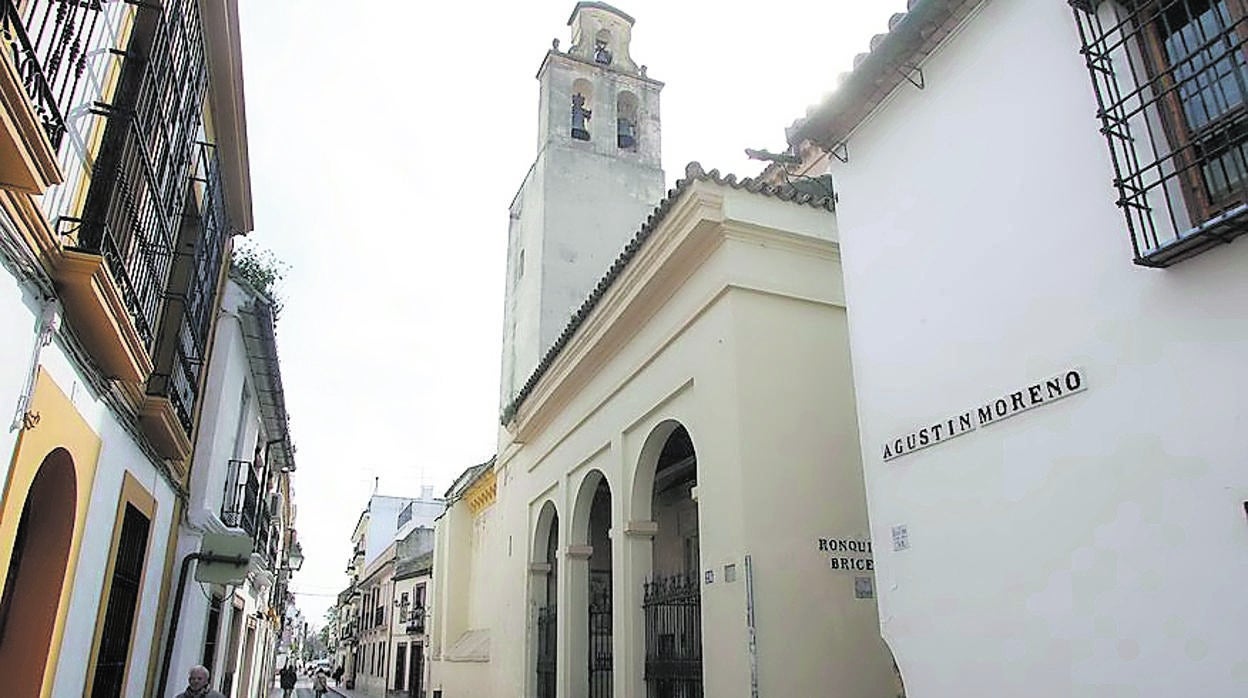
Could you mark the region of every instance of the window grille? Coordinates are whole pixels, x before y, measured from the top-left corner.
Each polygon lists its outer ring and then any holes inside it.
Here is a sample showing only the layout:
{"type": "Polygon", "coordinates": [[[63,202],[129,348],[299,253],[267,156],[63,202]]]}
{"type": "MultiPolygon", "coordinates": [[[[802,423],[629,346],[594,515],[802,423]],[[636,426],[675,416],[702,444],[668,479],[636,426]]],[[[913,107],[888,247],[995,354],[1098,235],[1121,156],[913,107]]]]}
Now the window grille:
{"type": "Polygon", "coordinates": [[[135,327],[149,352],[155,350],[157,321],[164,304],[180,224],[192,171],[208,78],[199,13],[195,0],[168,0],[163,7],[148,5],[140,6],[113,105],[98,105],[108,121],[100,151],[96,161],[75,246],[102,256],[119,288],[135,327]]]}
{"type": "Polygon", "coordinates": [[[1245,40],[1248,36],[1248,4],[1243,0],[1072,0],[1084,57],[1096,95],[1099,119],[1112,156],[1118,200],[1130,233],[1136,263],[1146,266],[1165,267],[1231,240],[1248,230],[1248,59],[1245,55],[1245,40]]]}
{"type": "Polygon", "coordinates": [[[88,56],[95,47],[94,42],[102,8],[101,0],[28,0],[24,3],[17,0],[0,0],[0,50],[7,50],[12,58],[24,88],[53,148],[58,150],[66,131],[65,118],[74,101],[87,65],[88,56]]]}
{"type": "Polygon", "coordinates": [[[120,536],[117,544],[111,585],[108,597],[95,670],[91,695],[100,698],[119,697],[124,695],[124,684],[135,615],[140,594],[140,586],[145,559],[150,520],[132,505],[126,504],[120,536]]]}

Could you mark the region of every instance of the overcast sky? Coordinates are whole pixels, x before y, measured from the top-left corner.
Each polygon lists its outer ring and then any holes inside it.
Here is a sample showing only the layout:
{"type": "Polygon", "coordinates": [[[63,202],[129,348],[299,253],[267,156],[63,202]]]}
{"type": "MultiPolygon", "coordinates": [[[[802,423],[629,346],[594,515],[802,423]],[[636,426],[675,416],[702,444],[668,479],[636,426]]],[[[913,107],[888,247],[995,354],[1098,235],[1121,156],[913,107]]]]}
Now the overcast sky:
{"type": "MultiPolygon", "coordinates": [[[[441,494],[461,470],[492,456],[498,427],[498,387],[508,206],[536,154],[537,70],[554,37],[567,49],[572,0],[437,2],[430,0],[246,0],[240,4],[256,230],[248,238],[291,266],[280,291],[286,306],[277,328],[284,383],[297,451],[297,526],[307,561],[293,584],[302,610],[317,625],[336,592],[346,587],[351,531],[378,477],[380,494],[418,496],[423,482],[441,494]]],[[[784,149],[784,128],[824,97],[905,0],[775,0],[735,4],[716,0],[621,0],[615,5],[636,19],[630,56],[666,85],[661,98],[663,161],[669,188],[691,160],[745,177],[762,169],[742,155],[744,147],[784,149]]]]}

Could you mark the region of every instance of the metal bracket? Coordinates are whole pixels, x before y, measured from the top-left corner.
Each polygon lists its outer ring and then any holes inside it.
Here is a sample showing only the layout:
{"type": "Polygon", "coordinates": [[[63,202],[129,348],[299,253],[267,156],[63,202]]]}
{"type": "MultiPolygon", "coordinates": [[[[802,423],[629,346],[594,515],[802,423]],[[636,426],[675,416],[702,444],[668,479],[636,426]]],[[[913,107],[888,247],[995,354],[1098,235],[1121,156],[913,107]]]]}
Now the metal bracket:
{"type": "Polygon", "coordinates": [[[916,65],[904,64],[900,64],[897,68],[899,74],[918,89],[923,90],[925,87],[925,77],[922,69],[916,65]]]}
{"type": "Polygon", "coordinates": [[[841,141],[827,149],[828,153],[839,161],[844,164],[848,163],[847,141],[841,141]]]}

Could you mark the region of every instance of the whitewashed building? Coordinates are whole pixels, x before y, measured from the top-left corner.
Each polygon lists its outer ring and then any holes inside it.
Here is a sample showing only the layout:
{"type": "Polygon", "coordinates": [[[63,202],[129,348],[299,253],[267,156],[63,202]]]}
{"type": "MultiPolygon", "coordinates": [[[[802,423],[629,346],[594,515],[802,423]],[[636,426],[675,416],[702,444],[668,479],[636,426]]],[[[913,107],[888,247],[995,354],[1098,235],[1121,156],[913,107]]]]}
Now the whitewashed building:
{"type": "Polygon", "coordinates": [[[234,0],[170,0],[163,2],[0,0],[0,386],[4,429],[0,430],[0,565],[6,571],[0,605],[0,668],[7,696],[138,696],[159,693],[156,685],[177,545],[216,317],[233,237],[253,229],[238,19],[234,0]]]}
{"type": "Polygon", "coordinates": [[[445,500],[434,496],[432,487],[422,486],[421,497],[404,497],[373,494],[361,514],[352,533],[353,553],[347,567],[350,584],[338,597],[337,609],[338,643],[335,657],[344,670],[342,681],[346,687],[357,689],[366,694],[382,696],[393,683],[396,670],[408,671],[406,649],[403,667],[397,667],[392,634],[398,622],[392,608],[395,604],[395,578],[398,553],[409,549],[408,540],[424,538],[429,546],[428,534],[420,531],[432,531],[436,519],[445,510],[445,500]]]}
{"type": "Polygon", "coordinates": [[[230,698],[266,697],[275,671],[275,657],[287,613],[287,589],[292,572],[291,554],[297,552],[291,478],[295,468],[294,451],[290,436],[276,342],[273,302],[236,276],[227,283],[214,340],[213,361],[208,373],[202,416],[194,455],[186,517],[179,527],[176,561],[203,549],[204,534],[244,534],[254,542],[245,579],[238,585],[206,584],[187,578],[164,692],[173,695],[185,687],[187,668],[200,664],[210,668],[213,686],[230,698]]]}
{"type": "Polygon", "coordinates": [[[1248,578],[1248,482],[1243,435],[1248,414],[1248,246],[1236,238],[1248,228],[1248,63],[1243,48],[1245,6],[1234,0],[1115,1],[918,0],[874,41],[831,98],[789,129],[790,143],[809,173],[830,172],[835,181],[851,345],[883,634],[893,649],[910,695],[927,697],[1243,696],[1248,682],[1244,580],[1248,578]]]}
{"type": "Polygon", "coordinates": [[[880,639],[854,408],[837,233],[827,192],[726,176],[691,163],[672,191],[646,201],[644,185],[659,173],[658,87],[628,55],[633,18],[602,2],[580,2],[571,16],[572,47],[548,52],[538,77],[541,88],[540,152],[511,229],[503,355],[502,425],[496,458],[466,471],[448,491],[448,512],[437,522],[430,686],[435,695],[555,698],[813,696],[876,697],[894,694],[893,669],[880,639]],[[551,151],[567,151],[568,180],[533,190],[534,174],[551,151]],[[616,105],[630,103],[638,94],[637,130],[616,105]],[[552,245],[517,244],[516,230],[527,231],[552,245]]]}

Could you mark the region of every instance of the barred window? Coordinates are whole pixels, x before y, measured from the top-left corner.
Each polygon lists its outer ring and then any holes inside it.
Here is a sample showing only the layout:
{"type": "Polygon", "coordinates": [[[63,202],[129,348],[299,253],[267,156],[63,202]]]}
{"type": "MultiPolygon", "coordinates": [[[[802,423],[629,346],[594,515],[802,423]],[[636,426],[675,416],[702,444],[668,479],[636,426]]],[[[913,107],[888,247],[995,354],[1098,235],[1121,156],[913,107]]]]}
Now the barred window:
{"type": "Polygon", "coordinates": [[[1248,229],[1248,59],[1245,55],[1245,40],[1248,36],[1248,0],[1072,0],[1085,60],[1097,96],[1098,115],[1112,155],[1119,200],[1132,240],[1137,264],[1163,268],[1235,238],[1248,229]]]}

